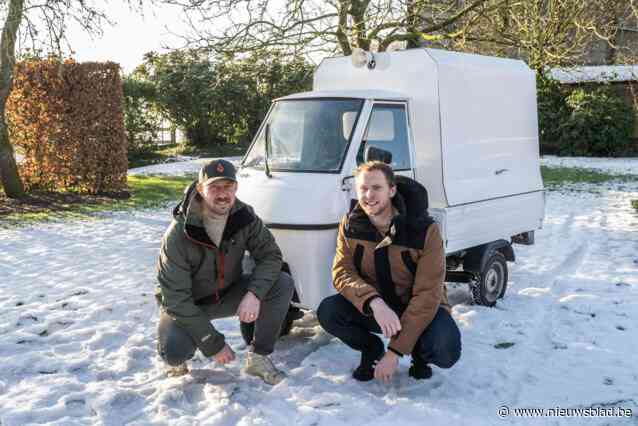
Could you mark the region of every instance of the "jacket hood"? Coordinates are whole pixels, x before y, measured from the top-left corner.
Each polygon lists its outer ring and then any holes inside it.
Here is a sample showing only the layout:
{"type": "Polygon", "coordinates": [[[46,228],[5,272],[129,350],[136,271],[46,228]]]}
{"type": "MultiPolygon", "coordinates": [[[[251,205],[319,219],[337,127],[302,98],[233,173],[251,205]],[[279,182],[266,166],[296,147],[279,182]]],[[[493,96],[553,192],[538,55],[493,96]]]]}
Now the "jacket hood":
{"type": "MultiPolygon", "coordinates": [[[[392,199],[392,205],[399,211],[399,216],[403,216],[405,220],[413,222],[425,218],[429,217],[427,212],[428,206],[428,198],[427,191],[423,185],[413,179],[400,175],[396,175],[396,183],[397,191],[395,195],[392,199]]],[[[365,215],[357,200],[353,200],[351,205],[350,214],[357,214],[356,209],[365,215]]]]}
{"type": "Polygon", "coordinates": [[[400,216],[404,216],[408,222],[417,221],[428,216],[427,210],[428,208],[428,197],[426,188],[418,182],[405,176],[397,175],[396,182],[397,192],[392,202],[399,212],[400,216]]]}
{"type": "Polygon", "coordinates": [[[173,218],[179,221],[185,221],[188,209],[192,198],[196,195],[197,191],[196,192],[197,181],[193,181],[184,191],[182,198],[178,204],[174,207],[173,212],[173,218]]]}
{"type": "MultiPolygon", "coordinates": [[[[176,221],[184,224],[184,229],[186,234],[190,239],[208,246],[215,246],[204,229],[202,214],[202,203],[203,199],[196,189],[198,181],[193,181],[185,190],[181,201],[177,204],[173,210],[173,216],[176,221]]],[[[256,218],[251,208],[240,200],[236,198],[234,204],[229,213],[229,217],[222,237],[222,241],[228,239],[241,228],[252,222],[256,218]]]]}
{"type": "MultiPolygon", "coordinates": [[[[428,200],[427,191],[423,185],[413,179],[399,175],[396,178],[397,191],[392,200],[392,205],[397,209],[398,213],[393,219],[390,227],[389,236],[394,243],[403,244],[415,248],[422,248],[425,240],[424,230],[435,221],[427,214],[428,200]]],[[[348,216],[348,226],[353,228],[353,232],[357,234],[364,239],[371,240],[379,240],[379,235],[358,202],[355,202],[348,216]]]]}

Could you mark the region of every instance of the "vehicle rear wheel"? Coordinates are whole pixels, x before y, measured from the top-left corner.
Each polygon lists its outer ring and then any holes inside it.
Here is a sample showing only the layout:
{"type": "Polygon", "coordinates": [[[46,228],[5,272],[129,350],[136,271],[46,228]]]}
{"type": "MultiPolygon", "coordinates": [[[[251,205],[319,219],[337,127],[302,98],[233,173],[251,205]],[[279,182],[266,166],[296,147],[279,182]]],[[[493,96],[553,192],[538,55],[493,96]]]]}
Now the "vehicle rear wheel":
{"type": "Polygon", "coordinates": [[[475,304],[486,306],[494,306],[499,298],[503,297],[506,290],[508,278],[507,261],[502,253],[496,251],[491,254],[486,263],[479,276],[479,280],[471,284],[472,296],[475,304]]]}

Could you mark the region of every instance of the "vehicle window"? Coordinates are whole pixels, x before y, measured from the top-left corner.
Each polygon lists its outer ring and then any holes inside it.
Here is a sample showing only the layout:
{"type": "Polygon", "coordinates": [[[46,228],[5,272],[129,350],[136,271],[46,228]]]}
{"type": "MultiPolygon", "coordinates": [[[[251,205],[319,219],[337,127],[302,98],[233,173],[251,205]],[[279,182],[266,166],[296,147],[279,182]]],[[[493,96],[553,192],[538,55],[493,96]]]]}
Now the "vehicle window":
{"type": "Polygon", "coordinates": [[[390,104],[375,104],[373,108],[365,134],[357,156],[357,164],[363,163],[363,157],[366,146],[369,145],[383,149],[392,153],[392,166],[394,170],[411,170],[407,124],[406,110],[404,105],[390,104]]]}
{"type": "Polygon", "coordinates": [[[269,157],[269,166],[272,170],[310,172],[339,172],[356,122],[363,104],[362,99],[301,99],[277,101],[266,120],[267,125],[263,127],[243,162],[244,167],[263,168],[265,163],[265,133],[268,128],[270,142],[269,157]]]}

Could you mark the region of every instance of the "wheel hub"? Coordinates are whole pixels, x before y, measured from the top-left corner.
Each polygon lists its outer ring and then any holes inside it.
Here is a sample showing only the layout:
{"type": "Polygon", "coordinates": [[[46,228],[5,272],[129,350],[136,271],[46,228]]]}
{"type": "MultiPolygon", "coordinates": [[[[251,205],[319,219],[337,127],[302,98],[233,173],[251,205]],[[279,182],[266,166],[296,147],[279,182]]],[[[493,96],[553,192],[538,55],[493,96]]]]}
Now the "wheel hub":
{"type": "Polygon", "coordinates": [[[494,263],[487,272],[484,280],[486,293],[485,296],[491,301],[495,301],[498,297],[502,288],[503,284],[503,272],[502,267],[499,263],[494,263]]]}

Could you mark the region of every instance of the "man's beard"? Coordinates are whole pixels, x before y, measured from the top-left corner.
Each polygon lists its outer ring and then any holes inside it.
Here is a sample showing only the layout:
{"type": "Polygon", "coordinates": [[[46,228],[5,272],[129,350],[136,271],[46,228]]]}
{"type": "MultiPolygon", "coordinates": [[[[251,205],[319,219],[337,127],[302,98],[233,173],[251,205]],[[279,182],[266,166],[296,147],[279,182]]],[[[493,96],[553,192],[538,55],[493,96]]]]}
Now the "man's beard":
{"type": "Polygon", "coordinates": [[[368,216],[374,216],[374,217],[383,215],[387,213],[390,208],[391,210],[391,201],[386,201],[386,202],[382,204],[380,203],[373,207],[372,208],[368,207],[369,211],[365,211],[368,216]]]}
{"type": "Polygon", "coordinates": [[[232,207],[231,200],[230,198],[218,198],[214,200],[213,199],[213,203],[208,203],[207,209],[211,215],[215,216],[226,216],[232,207]]]}

